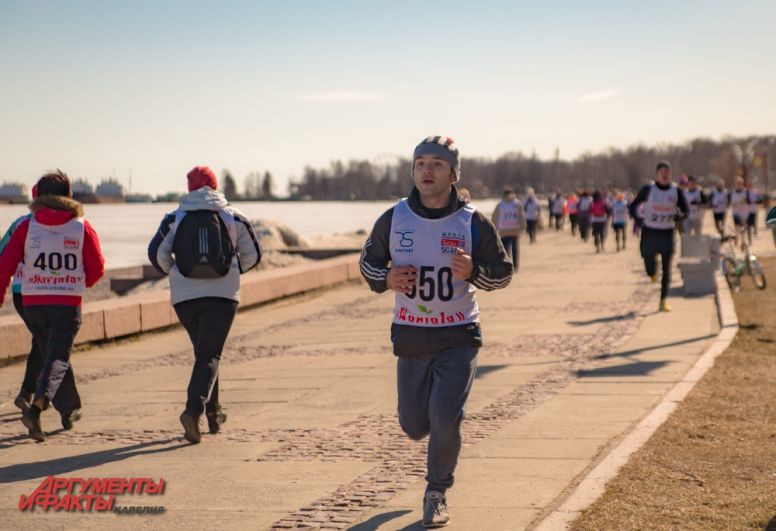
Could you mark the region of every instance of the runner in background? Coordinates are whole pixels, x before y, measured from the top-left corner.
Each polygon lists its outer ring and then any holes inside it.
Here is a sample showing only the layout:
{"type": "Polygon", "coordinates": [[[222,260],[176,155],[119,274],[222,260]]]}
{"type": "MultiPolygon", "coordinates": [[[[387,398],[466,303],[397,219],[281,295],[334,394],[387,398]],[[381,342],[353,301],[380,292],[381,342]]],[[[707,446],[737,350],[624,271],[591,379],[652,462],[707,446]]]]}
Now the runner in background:
{"type": "Polygon", "coordinates": [[[611,210],[602,192],[597,190],[593,193],[590,211],[591,223],[596,253],[604,252],[604,245],[606,237],[606,229],[607,221],[611,213],[611,210]]]}
{"type": "Polygon", "coordinates": [[[576,236],[578,225],[578,205],[579,199],[577,194],[573,193],[567,197],[566,206],[568,214],[571,227],[571,233],[572,237],[576,236]]]}
{"type": "Polygon", "coordinates": [[[752,182],[750,180],[747,184],[747,188],[749,192],[750,202],[750,210],[747,219],[747,231],[750,241],[757,236],[757,221],[759,205],[763,199],[758,189],[754,187],[752,182]]]}
{"type": "Polygon", "coordinates": [[[684,192],[688,205],[689,210],[687,219],[684,222],[684,232],[689,235],[694,236],[698,236],[702,234],[703,220],[703,213],[702,206],[704,202],[703,193],[694,176],[687,176],[687,186],[684,192]]]}
{"type": "Polygon", "coordinates": [[[577,206],[578,212],[578,220],[581,239],[586,243],[589,239],[591,227],[591,214],[590,210],[592,205],[592,198],[588,190],[582,190],[577,206]]]}
{"type": "Polygon", "coordinates": [[[561,230],[563,226],[565,205],[565,201],[558,190],[550,201],[549,203],[550,221],[550,228],[555,227],[556,232],[561,230]]]}
{"type": "Polygon", "coordinates": [[[502,193],[502,200],[496,207],[492,215],[491,220],[497,229],[507,255],[511,255],[514,272],[519,270],[520,249],[519,245],[521,236],[526,227],[526,220],[523,206],[512,188],[506,187],[502,193]]]}
{"type": "Polygon", "coordinates": [[[628,204],[623,194],[619,191],[615,191],[614,201],[612,203],[612,227],[615,233],[616,241],[616,246],[617,252],[626,248],[627,222],[629,214],[628,211],[628,204]]]}
{"type": "Polygon", "coordinates": [[[670,285],[672,261],[675,244],[674,232],[677,216],[681,218],[687,216],[688,208],[684,194],[671,179],[671,165],[666,161],[662,161],[657,164],[655,181],[642,188],[630,206],[632,217],[642,226],[641,251],[647,274],[653,282],[657,282],[657,263],[656,256],[660,254],[662,271],[659,311],[667,312],[671,310],[667,302],[667,298],[670,285]],[[638,214],[640,205],[643,205],[643,214],[638,214]]]}
{"type": "Polygon", "coordinates": [[[527,229],[531,244],[536,243],[537,239],[536,237],[538,221],[539,221],[541,213],[541,208],[538,200],[532,187],[528,187],[526,191],[526,198],[524,202],[524,207],[527,229]]]}
{"type": "Polygon", "coordinates": [[[751,202],[748,189],[744,185],[744,179],[740,176],[736,176],[734,188],[730,193],[730,203],[733,216],[733,220],[737,231],[747,232],[745,236],[750,245],[752,241],[751,236],[747,230],[747,223],[750,212],[750,206],[751,202]]]}
{"type": "Polygon", "coordinates": [[[712,209],[716,230],[720,235],[724,235],[725,221],[727,210],[730,204],[730,195],[725,187],[725,182],[721,177],[717,181],[715,188],[710,195],[709,202],[712,209]]]}

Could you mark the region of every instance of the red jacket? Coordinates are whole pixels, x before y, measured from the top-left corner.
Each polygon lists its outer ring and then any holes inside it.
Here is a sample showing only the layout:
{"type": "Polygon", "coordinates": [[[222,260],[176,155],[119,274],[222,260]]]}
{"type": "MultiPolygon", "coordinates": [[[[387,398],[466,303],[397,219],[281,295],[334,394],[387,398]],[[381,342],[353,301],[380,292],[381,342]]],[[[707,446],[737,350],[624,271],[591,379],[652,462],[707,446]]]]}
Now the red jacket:
{"type": "MultiPolygon", "coordinates": [[[[81,204],[69,198],[54,196],[40,196],[30,206],[36,221],[45,225],[61,225],[76,217],[83,217],[83,210],[81,204]]],[[[0,256],[0,306],[4,301],[5,293],[18,265],[25,257],[25,244],[29,228],[29,218],[20,223],[0,256]]],[[[104,274],[104,258],[101,251],[98,236],[88,221],[84,220],[83,263],[86,287],[92,287],[104,274]]],[[[50,305],[80,306],[83,297],[67,295],[43,295],[33,296],[23,295],[24,306],[50,305]]]]}

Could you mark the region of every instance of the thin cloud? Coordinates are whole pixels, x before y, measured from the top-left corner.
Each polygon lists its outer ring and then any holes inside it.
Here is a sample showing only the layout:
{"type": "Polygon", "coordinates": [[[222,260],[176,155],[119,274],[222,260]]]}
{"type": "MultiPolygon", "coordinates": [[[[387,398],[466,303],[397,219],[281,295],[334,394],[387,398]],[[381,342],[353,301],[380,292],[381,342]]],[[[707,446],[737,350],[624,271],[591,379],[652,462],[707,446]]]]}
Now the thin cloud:
{"type": "Polygon", "coordinates": [[[619,94],[617,90],[605,90],[583,95],[577,98],[577,102],[582,103],[588,103],[607,100],[611,99],[615,97],[619,94]]]}
{"type": "Polygon", "coordinates": [[[302,94],[297,95],[297,99],[305,101],[336,102],[369,101],[375,101],[385,99],[385,95],[380,93],[366,92],[323,92],[325,93],[302,94]]]}

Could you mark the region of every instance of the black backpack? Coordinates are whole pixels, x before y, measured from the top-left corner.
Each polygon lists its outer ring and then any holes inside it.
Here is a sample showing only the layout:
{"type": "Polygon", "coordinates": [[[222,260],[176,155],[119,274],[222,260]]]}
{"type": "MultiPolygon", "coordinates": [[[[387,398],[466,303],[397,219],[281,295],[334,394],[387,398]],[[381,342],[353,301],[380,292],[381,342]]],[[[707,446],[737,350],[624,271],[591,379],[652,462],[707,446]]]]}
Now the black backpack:
{"type": "Polygon", "coordinates": [[[187,211],[177,226],[173,243],[173,252],[175,256],[175,263],[179,271],[184,277],[202,279],[209,279],[222,277],[228,275],[235,252],[234,246],[227,227],[219,212],[207,210],[187,211]]]}

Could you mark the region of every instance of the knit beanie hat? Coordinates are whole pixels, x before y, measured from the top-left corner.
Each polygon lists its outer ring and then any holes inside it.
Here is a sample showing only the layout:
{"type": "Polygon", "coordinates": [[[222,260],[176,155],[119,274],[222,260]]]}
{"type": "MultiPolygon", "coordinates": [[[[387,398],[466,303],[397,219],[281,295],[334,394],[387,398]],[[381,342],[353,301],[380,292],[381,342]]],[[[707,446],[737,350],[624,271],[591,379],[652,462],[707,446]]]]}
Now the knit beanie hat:
{"type": "Polygon", "coordinates": [[[207,186],[214,190],[217,190],[218,186],[217,178],[210,168],[206,166],[195,166],[187,175],[189,193],[205,186],[207,186]]]}
{"type": "Polygon", "coordinates": [[[415,160],[424,155],[430,155],[441,158],[449,163],[455,176],[456,182],[460,177],[460,159],[458,149],[452,138],[441,136],[429,136],[422,141],[415,149],[413,155],[413,169],[415,160]]]}

